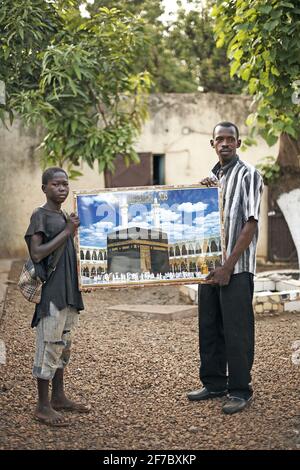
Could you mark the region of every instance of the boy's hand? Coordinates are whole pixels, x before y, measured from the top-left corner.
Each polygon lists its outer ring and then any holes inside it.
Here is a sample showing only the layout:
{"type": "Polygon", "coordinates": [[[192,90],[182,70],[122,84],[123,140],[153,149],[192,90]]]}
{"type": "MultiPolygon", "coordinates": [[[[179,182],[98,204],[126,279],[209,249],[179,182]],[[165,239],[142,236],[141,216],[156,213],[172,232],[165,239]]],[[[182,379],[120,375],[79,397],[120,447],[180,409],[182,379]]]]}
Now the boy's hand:
{"type": "Polygon", "coordinates": [[[66,227],[67,232],[71,235],[74,235],[80,224],[80,221],[78,217],[75,213],[71,213],[68,221],[66,227]]]}
{"type": "Polygon", "coordinates": [[[207,177],[205,178],[204,179],[200,181],[200,184],[204,185],[208,187],[210,187],[218,185],[218,179],[216,178],[207,177]]]}

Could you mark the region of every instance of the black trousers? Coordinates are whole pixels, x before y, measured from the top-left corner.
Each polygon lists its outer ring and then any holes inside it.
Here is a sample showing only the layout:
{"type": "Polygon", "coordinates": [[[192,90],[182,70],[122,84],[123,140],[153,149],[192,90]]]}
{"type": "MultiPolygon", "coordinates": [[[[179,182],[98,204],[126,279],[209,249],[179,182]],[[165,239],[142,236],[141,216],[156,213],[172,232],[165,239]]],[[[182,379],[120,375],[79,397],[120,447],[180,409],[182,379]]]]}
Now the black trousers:
{"type": "Polygon", "coordinates": [[[200,379],[205,387],[211,391],[218,391],[228,389],[229,393],[236,396],[247,398],[252,394],[251,379],[251,370],[254,358],[254,317],[252,303],[254,286],[252,273],[245,272],[231,276],[230,284],[222,287],[206,284],[199,285],[199,338],[200,360],[200,379]]]}

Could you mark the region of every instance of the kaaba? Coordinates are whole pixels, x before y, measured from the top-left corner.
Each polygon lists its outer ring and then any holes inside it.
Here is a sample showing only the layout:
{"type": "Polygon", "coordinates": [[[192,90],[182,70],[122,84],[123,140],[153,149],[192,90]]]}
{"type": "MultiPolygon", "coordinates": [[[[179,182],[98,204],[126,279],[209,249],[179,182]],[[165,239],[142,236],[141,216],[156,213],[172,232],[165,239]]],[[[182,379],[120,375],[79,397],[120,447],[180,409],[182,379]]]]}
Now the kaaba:
{"type": "Polygon", "coordinates": [[[159,228],[153,228],[149,229],[138,227],[129,227],[112,232],[107,235],[107,272],[112,273],[122,273],[133,272],[138,273],[149,272],[155,274],[164,274],[170,271],[168,245],[168,235],[159,228]]]}

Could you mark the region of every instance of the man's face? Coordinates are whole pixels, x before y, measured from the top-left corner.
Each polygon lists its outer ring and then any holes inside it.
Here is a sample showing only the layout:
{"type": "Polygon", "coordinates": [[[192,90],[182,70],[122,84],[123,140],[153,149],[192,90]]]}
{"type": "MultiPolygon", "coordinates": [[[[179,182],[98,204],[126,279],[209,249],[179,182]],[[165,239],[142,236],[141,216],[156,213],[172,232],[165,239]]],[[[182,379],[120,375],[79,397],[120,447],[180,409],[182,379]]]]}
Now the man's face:
{"type": "Polygon", "coordinates": [[[230,162],[236,155],[236,149],[240,147],[241,141],[240,139],[237,139],[236,131],[234,127],[227,127],[217,126],[215,130],[213,139],[210,140],[211,145],[215,150],[222,165],[230,162]]]}
{"type": "Polygon", "coordinates": [[[49,180],[47,184],[42,186],[42,188],[48,199],[56,203],[62,204],[66,199],[69,193],[69,184],[67,176],[62,172],[56,172],[51,180],[49,180]]]}

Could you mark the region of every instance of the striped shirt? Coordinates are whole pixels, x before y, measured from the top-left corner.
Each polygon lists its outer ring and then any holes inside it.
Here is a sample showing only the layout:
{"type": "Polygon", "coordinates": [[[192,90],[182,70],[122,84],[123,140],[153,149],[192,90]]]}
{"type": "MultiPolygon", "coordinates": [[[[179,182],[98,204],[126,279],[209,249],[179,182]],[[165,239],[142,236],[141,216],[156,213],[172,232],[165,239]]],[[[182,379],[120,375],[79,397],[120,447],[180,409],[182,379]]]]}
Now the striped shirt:
{"type": "MultiPolygon", "coordinates": [[[[246,222],[252,217],[258,221],[259,217],[260,205],[261,197],[263,189],[263,180],[260,174],[255,167],[242,161],[236,156],[232,161],[223,167],[218,162],[212,170],[212,176],[218,178],[222,188],[223,196],[224,235],[225,236],[226,255],[227,259],[233,250],[239,236],[246,222]]],[[[258,226],[256,232],[249,246],[241,255],[234,268],[233,274],[248,272],[255,274],[256,264],[256,249],[258,234],[258,226]]]]}

